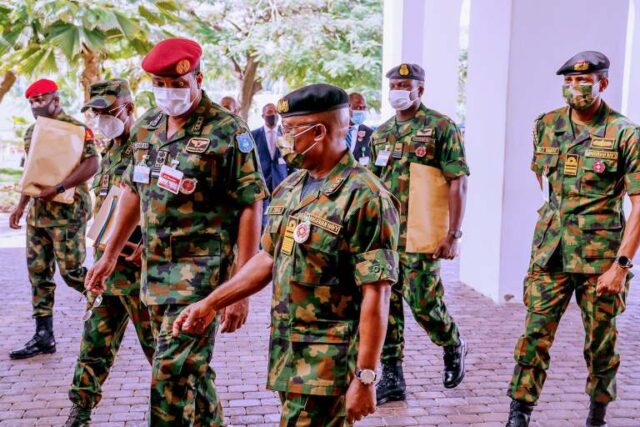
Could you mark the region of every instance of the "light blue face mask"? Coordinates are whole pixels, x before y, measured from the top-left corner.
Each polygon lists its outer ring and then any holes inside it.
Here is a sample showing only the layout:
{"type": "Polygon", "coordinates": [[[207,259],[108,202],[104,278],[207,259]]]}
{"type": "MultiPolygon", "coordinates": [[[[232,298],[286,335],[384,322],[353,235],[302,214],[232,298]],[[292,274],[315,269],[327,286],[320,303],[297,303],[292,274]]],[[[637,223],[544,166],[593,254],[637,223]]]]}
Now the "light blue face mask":
{"type": "Polygon", "coordinates": [[[360,125],[364,123],[367,118],[367,114],[366,110],[353,110],[351,120],[355,125],[360,125]]]}

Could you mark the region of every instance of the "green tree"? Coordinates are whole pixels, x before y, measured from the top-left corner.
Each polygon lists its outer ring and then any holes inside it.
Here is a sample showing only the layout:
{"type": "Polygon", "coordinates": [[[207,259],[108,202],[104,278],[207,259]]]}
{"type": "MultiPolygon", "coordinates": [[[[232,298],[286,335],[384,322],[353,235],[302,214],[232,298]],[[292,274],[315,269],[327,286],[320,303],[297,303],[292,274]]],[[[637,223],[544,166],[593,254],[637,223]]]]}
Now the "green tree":
{"type": "Polygon", "coordinates": [[[0,99],[12,87],[16,74],[28,77],[49,73],[65,76],[74,75],[79,79],[87,100],[89,85],[101,79],[103,75],[105,61],[136,57],[146,53],[152,45],[150,38],[162,38],[162,26],[175,21],[174,11],[179,8],[174,0],[158,1],[135,1],[117,0],[110,2],[70,0],[10,0],[0,7],[0,55],[3,59],[0,70],[5,76],[5,83],[0,84],[0,99]]]}
{"type": "Polygon", "coordinates": [[[204,69],[208,74],[224,80],[235,79],[238,87],[241,115],[246,118],[254,96],[266,85],[282,79],[292,88],[315,82],[331,83],[347,89],[363,92],[372,107],[380,106],[379,92],[382,50],[382,1],[378,0],[219,0],[212,2],[187,2],[181,15],[193,36],[205,46],[204,69]]]}

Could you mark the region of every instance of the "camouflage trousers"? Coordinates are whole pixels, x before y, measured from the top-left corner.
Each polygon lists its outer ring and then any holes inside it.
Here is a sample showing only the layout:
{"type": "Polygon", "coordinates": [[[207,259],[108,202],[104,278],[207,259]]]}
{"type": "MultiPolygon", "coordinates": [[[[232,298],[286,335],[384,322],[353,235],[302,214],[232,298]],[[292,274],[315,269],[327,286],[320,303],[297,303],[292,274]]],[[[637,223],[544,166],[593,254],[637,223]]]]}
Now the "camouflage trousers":
{"type": "Polygon", "coordinates": [[[303,394],[279,392],[279,396],[282,404],[281,410],[280,427],[313,427],[317,426],[328,427],[349,427],[353,425],[346,420],[346,406],[345,395],[333,396],[320,396],[303,394]]]}
{"type": "Polygon", "coordinates": [[[130,319],[133,324],[142,349],[148,361],[152,363],[155,345],[150,323],[149,311],[141,301],[138,293],[134,292],[126,296],[104,295],[102,303],[92,310],[92,315],[84,324],[82,340],[73,380],[69,393],[69,398],[73,404],[88,408],[93,408],[101,401],[101,387],[108,375],[119,349],[130,319]]]}
{"type": "Polygon", "coordinates": [[[27,265],[29,277],[32,288],[33,317],[53,316],[54,297],[56,285],[54,280],[55,266],[56,260],[59,267],[61,275],[67,285],[80,292],[84,292],[84,279],[87,270],[83,265],[86,256],[85,241],[85,224],[56,227],[35,227],[28,224],[26,234],[27,242],[26,247],[27,265]]]}
{"type": "Polygon", "coordinates": [[[617,295],[596,295],[597,275],[566,273],[556,269],[546,270],[534,265],[524,282],[524,302],[527,308],[525,331],[516,344],[514,355],[516,364],[507,395],[513,399],[533,404],[537,402],[543,387],[550,361],[549,352],[554,340],[556,330],[574,292],[581,311],[585,335],[583,354],[588,368],[588,374],[585,391],[595,400],[605,403],[616,399],[616,375],[620,362],[620,357],[616,347],[617,330],[616,325],[616,316],[624,311],[629,282],[627,282],[624,292],[617,295]]]}
{"type": "Polygon", "coordinates": [[[440,264],[438,260],[431,260],[428,255],[401,253],[399,277],[397,282],[392,288],[389,312],[389,321],[381,358],[382,362],[393,362],[404,359],[404,322],[403,299],[407,302],[417,323],[426,331],[432,342],[439,346],[456,346],[460,344],[459,331],[453,319],[449,314],[444,301],[444,288],[439,274],[440,264]]]}
{"type": "Polygon", "coordinates": [[[152,327],[156,338],[156,350],[154,356],[151,389],[149,427],[177,427],[184,426],[213,427],[224,426],[222,408],[214,385],[215,373],[209,365],[212,357],[214,339],[217,323],[215,319],[202,336],[182,333],[177,337],[172,337],[172,324],[186,305],[154,305],[149,307],[152,327]]]}

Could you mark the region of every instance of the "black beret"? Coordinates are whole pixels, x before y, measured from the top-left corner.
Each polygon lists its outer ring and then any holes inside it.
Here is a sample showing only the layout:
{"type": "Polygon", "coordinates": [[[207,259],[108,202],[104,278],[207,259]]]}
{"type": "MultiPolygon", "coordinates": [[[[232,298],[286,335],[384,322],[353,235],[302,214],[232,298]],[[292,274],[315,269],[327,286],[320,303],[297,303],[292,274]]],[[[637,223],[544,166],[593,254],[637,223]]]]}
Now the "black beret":
{"type": "Polygon", "coordinates": [[[410,64],[404,63],[391,69],[386,73],[386,77],[390,79],[408,79],[421,81],[425,81],[425,73],[423,68],[416,64],[410,64]]]}
{"type": "Polygon", "coordinates": [[[610,61],[603,53],[595,51],[584,51],[575,55],[563,64],[561,68],[557,71],[556,75],[566,75],[585,74],[609,69],[610,61]]]}
{"type": "Polygon", "coordinates": [[[349,102],[348,97],[345,91],[337,87],[326,84],[313,84],[301,88],[289,93],[279,100],[277,104],[277,111],[282,117],[299,116],[328,111],[345,107],[348,107],[349,102]]]}

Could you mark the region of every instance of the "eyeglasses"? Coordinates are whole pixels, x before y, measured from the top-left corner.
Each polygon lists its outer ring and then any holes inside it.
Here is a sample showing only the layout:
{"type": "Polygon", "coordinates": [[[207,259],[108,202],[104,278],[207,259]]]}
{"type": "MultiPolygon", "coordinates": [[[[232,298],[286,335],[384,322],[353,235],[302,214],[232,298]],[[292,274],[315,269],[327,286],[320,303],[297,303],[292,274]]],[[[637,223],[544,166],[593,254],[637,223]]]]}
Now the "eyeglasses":
{"type": "Polygon", "coordinates": [[[86,321],[90,319],[93,313],[93,309],[94,309],[100,306],[103,300],[103,296],[101,294],[97,295],[91,301],[90,294],[88,294],[88,290],[86,290],[81,294],[83,295],[87,298],[87,302],[92,305],[87,309],[82,317],[83,321],[86,321]]]}
{"type": "Polygon", "coordinates": [[[290,127],[286,126],[282,126],[281,129],[283,134],[288,134],[292,131],[297,128],[304,128],[304,127],[308,128],[316,126],[319,123],[314,123],[310,124],[306,124],[293,126],[290,127]]]}

